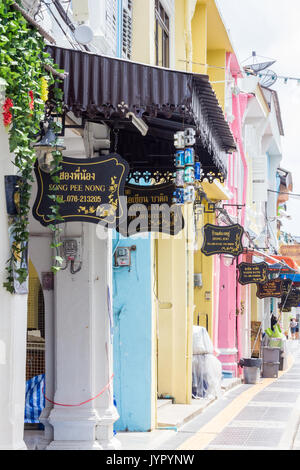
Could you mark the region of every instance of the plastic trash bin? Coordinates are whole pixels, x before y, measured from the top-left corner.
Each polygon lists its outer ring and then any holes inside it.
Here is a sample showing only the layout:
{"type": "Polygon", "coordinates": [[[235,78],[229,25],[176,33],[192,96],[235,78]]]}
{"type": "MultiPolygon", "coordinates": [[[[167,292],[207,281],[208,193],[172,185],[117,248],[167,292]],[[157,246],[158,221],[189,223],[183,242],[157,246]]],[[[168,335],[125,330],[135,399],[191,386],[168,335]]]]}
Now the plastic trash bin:
{"type": "Polygon", "coordinates": [[[279,361],[277,362],[263,362],[262,377],[265,378],[277,378],[278,376],[278,374],[280,362],[279,361]]]}
{"type": "Polygon", "coordinates": [[[276,363],[280,361],[280,348],[278,347],[266,347],[266,346],[262,348],[263,363],[264,362],[268,363],[272,362],[276,363]]]}
{"type": "Polygon", "coordinates": [[[278,347],[264,347],[263,350],[263,358],[262,377],[265,378],[277,378],[280,364],[280,357],[281,349],[278,347]]]}
{"type": "Polygon", "coordinates": [[[247,384],[254,384],[259,383],[260,379],[260,371],[262,362],[262,358],[244,358],[240,360],[239,364],[242,368],[243,366],[244,379],[244,383],[247,384]]]}
{"type": "Polygon", "coordinates": [[[287,369],[288,367],[288,361],[287,342],[285,341],[284,340],[281,348],[280,351],[280,361],[279,370],[282,371],[287,369]]]}

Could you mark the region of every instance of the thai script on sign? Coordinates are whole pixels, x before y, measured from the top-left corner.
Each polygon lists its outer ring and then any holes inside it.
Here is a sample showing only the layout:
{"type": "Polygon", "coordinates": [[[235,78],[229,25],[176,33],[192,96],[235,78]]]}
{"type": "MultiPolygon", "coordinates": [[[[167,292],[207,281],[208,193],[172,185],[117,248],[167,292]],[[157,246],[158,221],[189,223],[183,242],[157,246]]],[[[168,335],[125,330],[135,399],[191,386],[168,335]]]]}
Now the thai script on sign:
{"type": "Polygon", "coordinates": [[[91,181],[91,180],[95,181],[96,177],[95,172],[90,172],[86,169],[83,169],[78,166],[78,168],[74,171],[69,172],[67,171],[62,171],[59,173],[59,177],[60,181],[70,181],[68,180],[77,181],[91,181]]]}
{"type": "Polygon", "coordinates": [[[243,227],[238,224],[227,226],[218,226],[210,224],[206,224],[203,229],[203,244],[201,250],[207,257],[214,254],[229,254],[233,256],[237,256],[243,252],[242,237],[244,232],[243,227]]]}

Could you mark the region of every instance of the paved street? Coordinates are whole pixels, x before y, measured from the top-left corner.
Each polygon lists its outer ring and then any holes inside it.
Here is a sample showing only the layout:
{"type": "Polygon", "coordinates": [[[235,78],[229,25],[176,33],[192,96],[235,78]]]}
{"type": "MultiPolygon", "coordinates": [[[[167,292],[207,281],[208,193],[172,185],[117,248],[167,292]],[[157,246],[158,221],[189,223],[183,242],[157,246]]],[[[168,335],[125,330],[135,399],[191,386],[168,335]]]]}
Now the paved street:
{"type": "Polygon", "coordinates": [[[176,435],[163,444],[159,449],[198,450],[247,450],[298,449],[297,431],[300,420],[300,341],[290,341],[288,345],[292,360],[289,369],[280,373],[278,379],[262,379],[262,383],[255,385],[241,385],[228,392],[220,399],[206,409],[201,415],[180,428],[176,435]]]}
{"type": "MultiPolygon", "coordinates": [[[[300,450],[300,341],[288,341],[289,367],[286,371],[280,371],[278,379],[262,379],[260,384],[252,385],[241,384],[228,391],[220,398],[205,408],[202,413],[178,429],[177,432],[169,430],[156,430],[151,433],[122,433],[117,436],[122,443],[122,450],[145,449],[164,450],[300,450]]],[[[25,432],[25,439],[29,448],[35,448],[36,440],[41,437],[41,432],[25,432]]]]}

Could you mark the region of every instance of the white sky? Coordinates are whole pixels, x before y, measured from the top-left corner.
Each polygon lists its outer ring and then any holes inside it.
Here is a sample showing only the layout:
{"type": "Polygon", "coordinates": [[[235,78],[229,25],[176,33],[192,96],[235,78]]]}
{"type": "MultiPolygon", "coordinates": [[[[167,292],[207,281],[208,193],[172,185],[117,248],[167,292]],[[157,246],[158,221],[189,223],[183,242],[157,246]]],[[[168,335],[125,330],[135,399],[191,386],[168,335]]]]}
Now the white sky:
{"type": "MultiPolygon", "coordinates": [[[[217,0],[224,22],[228,30],[239,61],[243,66],[248,62],[242,62],[253,54],[254,50],[261,62],[272,59],[277,61],[271,68],[275,73],[288,77],[300,77],[300,0],[294,0],[240,0],[217,0]]],[[[286,85],[281,78],[271,87],[278,92],[285,135],[282,139],[283,158],[281,162],[281,167],[292,172],[293,178],[293,192],[300,195],[300,87],[296,81],[288,81],[286,85]]],[[[284,230],[294,235],[300,235],[300,196],[297,200],[291,197],[287,204],[288,213],[292,216],[292,220],[283,219],[284,223],[284,230]]],[[[252,62],[251,58],[248,63],[252,62]]]]}

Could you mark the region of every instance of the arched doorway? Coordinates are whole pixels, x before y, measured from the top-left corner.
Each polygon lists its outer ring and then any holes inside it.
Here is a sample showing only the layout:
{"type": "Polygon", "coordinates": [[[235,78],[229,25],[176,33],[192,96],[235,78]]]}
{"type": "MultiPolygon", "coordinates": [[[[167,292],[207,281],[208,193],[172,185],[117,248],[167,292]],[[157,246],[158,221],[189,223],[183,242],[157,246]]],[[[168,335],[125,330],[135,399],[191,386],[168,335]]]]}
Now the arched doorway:
{"type": "Polygon", "coordinates": [[[44,295],[38,274],[31,260],[29,260],[28,297],[27,312],[28,310],[27,321],[27,333],[26,356],[26,378],[25,415],[24,419],[25,423],[25,429],[41,429],[42,427],[39,421],[40,414],[45,405],[44,391],[45,377],[45,312],[44,295]]]}

